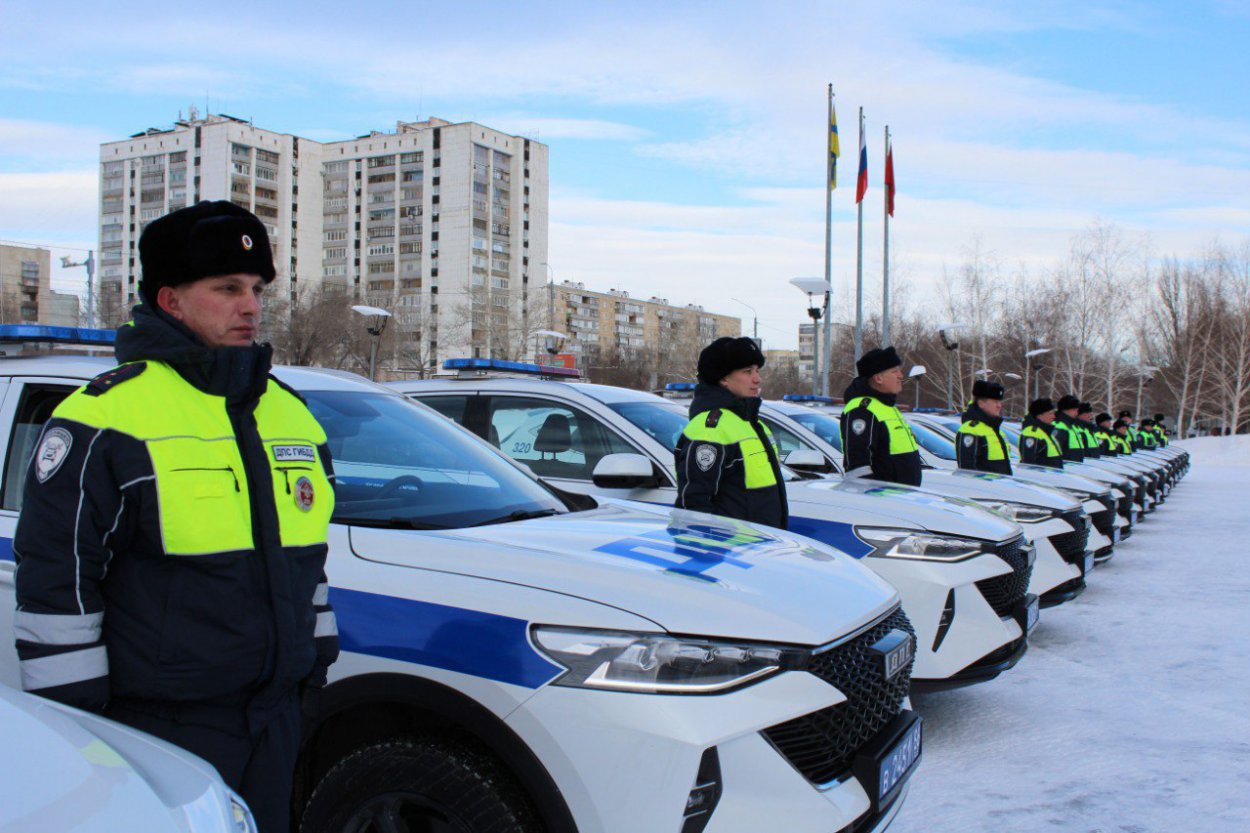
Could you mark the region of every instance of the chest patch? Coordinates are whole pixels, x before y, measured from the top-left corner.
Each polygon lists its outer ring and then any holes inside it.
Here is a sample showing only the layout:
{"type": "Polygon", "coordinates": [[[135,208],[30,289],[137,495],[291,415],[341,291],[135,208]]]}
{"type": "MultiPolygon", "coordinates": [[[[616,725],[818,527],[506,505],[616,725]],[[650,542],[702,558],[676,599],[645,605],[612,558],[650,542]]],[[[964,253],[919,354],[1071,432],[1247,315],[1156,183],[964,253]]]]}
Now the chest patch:
{"type": "Polygon", "coordinates": [[[964,436],[963,443],[966,446],[971,447],[974,443],[974,437],[970,434],[964,436]]]}
{"type": "Polygon", "coordinates": [[[1030,438],[1025,438],[1025,446],[1031,448],[1035,442],[1034,438],[1028,437],[1030,438]]]}
{"type": "Polygon", "coordinates": [[[696,464],[701,471],[708,471],[715,463],[717,455],[717,451],[714,446],[707,444],[702,444],[695,448],[695,460],[696,464]]]}
{"type": "Polygon", "coordinates": [[[308,445],[276,445],[271,448],[275,462],[301,462],[312,463],[316,461],[315,449],[308,445]]]}
{"type": "Polygon", "coordinates": [[[300,477],[296,482],[293,492],[295,502],[299,509],[306,512],[312,509],[315,499],[315,492],[314,487],[310,479],[306,477],[300,477]]]}
{"type": "Polygon", "coordinates": [[[867,427],[867,422],[863,419],[856,419],[852,421],[851,427],[853,432],[857,435],[862,435],[867,427]]]}
{"type": "Polygon", "coordinates": [[[35,456],[35,473],[38,482],[43,483],[52,477],[59,469],[67,458],[73,443],[73,438],[69,431],[59,427],[55,427],[47,430],[35,456]]]}

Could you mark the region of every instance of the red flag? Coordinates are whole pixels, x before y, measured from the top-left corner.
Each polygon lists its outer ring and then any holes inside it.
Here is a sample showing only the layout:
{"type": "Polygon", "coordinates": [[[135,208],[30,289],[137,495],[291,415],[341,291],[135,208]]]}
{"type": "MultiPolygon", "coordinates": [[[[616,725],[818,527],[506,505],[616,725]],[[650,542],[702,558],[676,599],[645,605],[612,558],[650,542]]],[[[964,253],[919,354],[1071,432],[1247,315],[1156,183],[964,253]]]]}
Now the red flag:
{"type": "Polygon", "coordinates": [[[866,192],[868,185],[868,179],[867,160],[865,140],[861,115],[859,164],[857,181],[856,202],[857,204],[861,202],[866,192]]]}
{"type": "Polygon", "coordinates": [[[891,218],[894,214],[895,183],[892,156],[892,142],[887,150],[884,179],[886,192],[887,208],[888,213],[891,218]]]}

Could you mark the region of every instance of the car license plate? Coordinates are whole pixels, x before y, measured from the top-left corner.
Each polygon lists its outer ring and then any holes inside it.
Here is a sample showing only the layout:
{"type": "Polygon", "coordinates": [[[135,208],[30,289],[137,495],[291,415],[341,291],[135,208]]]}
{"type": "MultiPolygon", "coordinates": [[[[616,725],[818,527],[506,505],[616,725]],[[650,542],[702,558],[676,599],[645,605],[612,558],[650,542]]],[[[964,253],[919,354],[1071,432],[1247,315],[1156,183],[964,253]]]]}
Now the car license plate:
{"type": "Polygon", "coordinates": [[[898,742],[881,759],[878,770],[878,802],[887,797],[907,779],[920,756],[922,743],[922,723],[918,718],[898,742]]]}
{"type": "Polygon", "coordinates": [[[1086,552],[1084,559],[1084,564],[1083,573],[1088,574],[1093,569],[1095,561],[1094,555],[1090,552],[1086,552]]]}
{"type": "Polygon", "coordinates": [[[902,630],[894,629],[871,646],[870,650],[880,657],[881,669],[886,682],[890,681],[908,666],[913,659],[915,641],[912,635],[902,630]]]}
{"type": "Polygon", "coordinates": [[[1030,596],[1026,610],[1026,633],[1030,633],[1035,627],[1039,620],[1039,610],[1040,612],[1039,600],[1037,596],[1030,596]]]}

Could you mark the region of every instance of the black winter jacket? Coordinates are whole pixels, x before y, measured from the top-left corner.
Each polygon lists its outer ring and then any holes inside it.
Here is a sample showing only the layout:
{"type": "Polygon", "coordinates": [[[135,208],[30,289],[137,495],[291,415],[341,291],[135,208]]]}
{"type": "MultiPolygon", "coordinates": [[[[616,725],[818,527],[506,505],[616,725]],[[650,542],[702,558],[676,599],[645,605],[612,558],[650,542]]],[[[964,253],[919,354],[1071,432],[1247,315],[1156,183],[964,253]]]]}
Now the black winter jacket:
{"type": "Polygon", "coordinates": [[[1006,475],[1012,475],[1011,461],[1007,443],[1000,430],[1002,418],[991,416],[974,403],[960,416],[963,424],[983,424],[991,428],[995,436],[988,438],[979,434],[960,432],[956,439],[957,464],[961,468],[1006,475]],[[989,443],[995,443],[1001,448],[1003,456],[1000,460],[989,460],[989,443]]]}
{"type": "Polygon", "coordinates": [[[736,397],[724,388],[699,383],[689,410],[691,423],[679,439],[674,452],[678,484],[676,507],[720,515],[786,529],[788,524],[788,505],[785,485],[773,441],[758,417],[761,402],[759,398],[744,399],[736,397]],[[688,434],[715,434],[724,412],[729,412],[747,422],[762,445],[775,479],[775,485],[747,490],[745,477],[746,465],[740,443],[725,444],[705,437],[692,440],[688,434]]]}
{"type": "MultiPolygon", "coordinates": [[[[865,404],[842,413],[841,424],[843,446],[844,468],[848,474],[855,474],[858,470],[869,469],[871,478],[917,487],[922,483],[922,461],[918,450],[897,454],[890,454],[890,427],[876,418],[865,404]]],[[[844,401],[849,404],[854,399],[864,396],[869,396],[892,408],[896,407],[896,396],[879,392],[871,388],[865,379],[857,376],[844,392],[844,401]]],[[[895,431],[904,430],[910,434],[910,428],[905,423],[895,431]]]]}
{"type": "MultiPolygon", "coordinates": [[[[124,365],[100,376],[63,402],[48,423],[28,476],[14,543],[17,570],[15,629],[25,688],[73,706],[100,711],[111,699],[250,708],[260,712],[286,701],[300,684],[320,684],[339,650],[324,571],[327,548],[320,520],[295,536],[286,518],[328,518],[333,479],[330,457],[318,427],[295,394],[268,375],[271,351],[267,345],[209,350],[174,319],[140,305],[131,324],[119,330],[116,353],[124,365]],[[136,413],[135,391],[146,390],[158,378],[169,400],[150,402],[175,436],[139,438],[127,424],[92,426],[60,414],[136,413]],[[157,447],[172,439],[189,455],[222,454],[242,467],[180,468],[166,464],[158,487],[157,447]],[[218,551],[202,530],[214,528],[213,507],[237,507],[249,520],[227,513],[243,547],[218,551]],[[274,439],[261,437],[257,406],[263,402],[267,414],[295,414],[308,432],[274,439]],[[234,437],[178,437],[178,428],[210,412],[234,437]],[[191,509],[175,517],[161,507],[161,494],[191,509]],[[174,544],[181,530],[202,542],[198,548],[174,544]],[[277,495],[296,502],[278,510],[277,495]],[[323,516],[308,512],[318,499],[323,516]]],[[[131,421],[148,420],[141,407],[131,421]]]]}

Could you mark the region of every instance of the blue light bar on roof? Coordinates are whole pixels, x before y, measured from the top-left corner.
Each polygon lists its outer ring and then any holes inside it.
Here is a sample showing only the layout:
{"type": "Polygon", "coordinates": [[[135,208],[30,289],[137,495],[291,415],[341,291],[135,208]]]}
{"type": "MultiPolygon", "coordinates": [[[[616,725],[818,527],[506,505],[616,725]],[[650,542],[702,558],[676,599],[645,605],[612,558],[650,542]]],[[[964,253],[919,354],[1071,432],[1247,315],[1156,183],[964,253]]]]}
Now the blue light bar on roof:
{"type": "Polygon", "coordinates": [[[115,342],[116,332],[110,329],[104,329],[26,324],[0,325],[0,342],[43,342],[57,344],[97,345],[102,346],[110,345],[115,342]]]}
{"type": "Polygon", "coordinates": [[[792,402],[810,402],[824,404],[838,404],[837,400],[831,397],[808,394],[787,394],[783,396],[783,401],[792,402]]]}
{"type": "Polygon", "coordinates": [[[477,370],[487,372],[506,372],[549,377],[580,378],[580,372],[575,368],[569,368],[551,365],[544,365],[495,359],[469,358],[454,358],[445,360],[443,369],[462,371],[477,370]]]}
{"type": "Polygon", "coordinates": [[[690,382],[675,382],[666,384],[665,389],[667,391],[679,391],[683,392],[688,391],[694,391],[697,387],[696,383],[690,382]]]}

